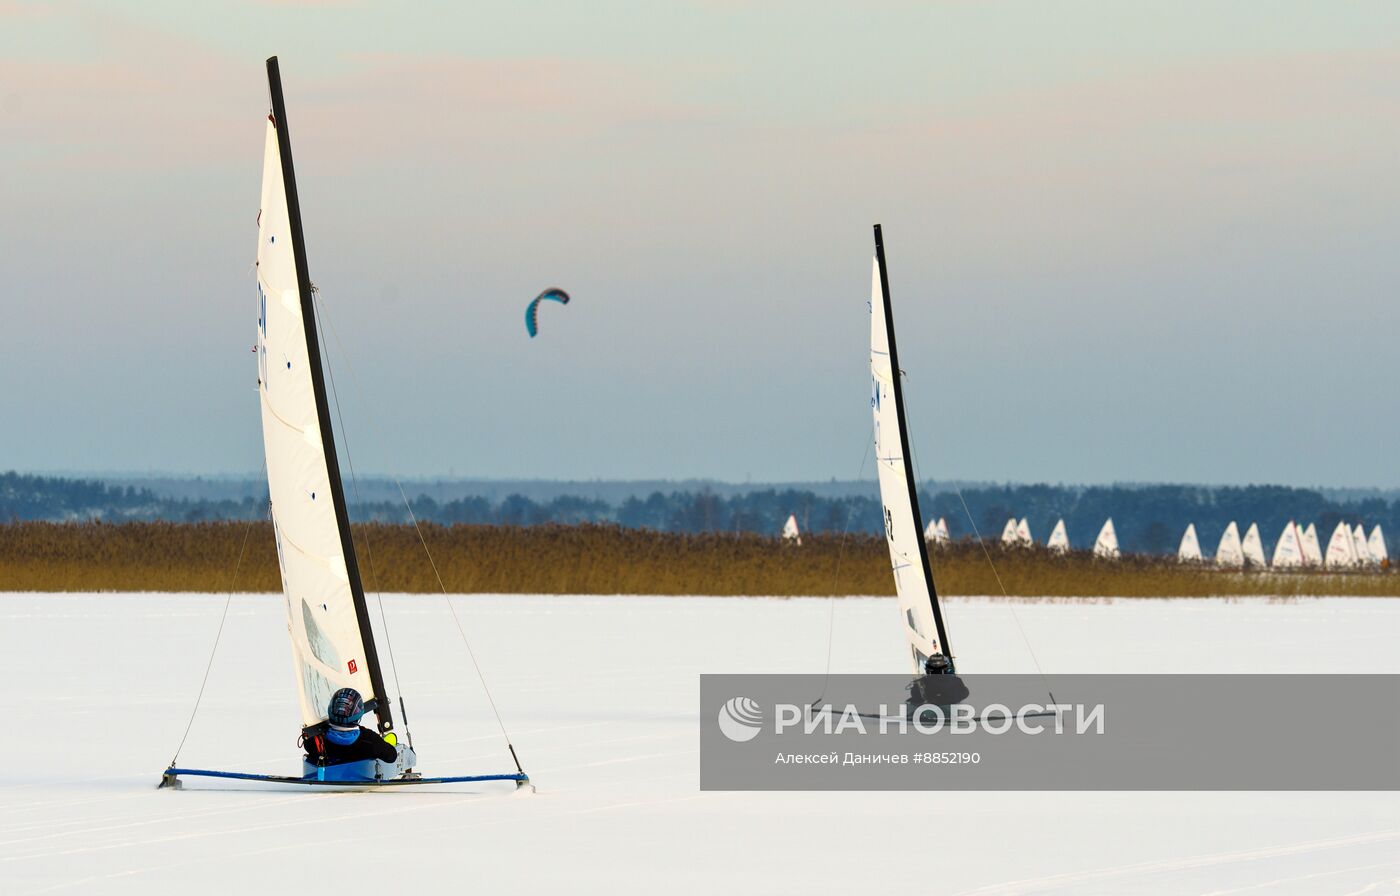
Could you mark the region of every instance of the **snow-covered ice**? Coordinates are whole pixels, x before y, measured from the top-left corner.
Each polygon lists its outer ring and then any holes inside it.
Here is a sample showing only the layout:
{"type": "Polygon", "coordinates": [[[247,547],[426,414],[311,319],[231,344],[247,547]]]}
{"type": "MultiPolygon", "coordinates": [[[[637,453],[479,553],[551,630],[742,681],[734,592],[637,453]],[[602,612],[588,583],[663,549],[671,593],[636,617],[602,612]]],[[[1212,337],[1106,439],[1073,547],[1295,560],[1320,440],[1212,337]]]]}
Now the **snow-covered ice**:
{"type": "MultiPolygon", "coordinates": [[[[820,672],[826,664],[828,617],[835,619],[832,669],[845,672],[902,671],[905,652],[893,599],[793,599],[471,596],[453,598],[537,794],[511,795],[508,785],[443,792],[331,793],[157,791],[155,786],[185,727],[222,608],[222,595],[0,595],[0,663],[7,689],[4,763],[0,765],[0,893],[302,893],[344,888],[390,893],[1008,893],[1378,894],[1400,892],[1400,796],[1388,793],[706,793],[698,791],[697,677],[700,672],[820,672]]],[[[1400,672],[1400,600],[1334,598],[1317,600],[949,601],[948,618],[964,672],[1026,672],[1034,669],[1022,629],[1046,672],[1254,671],[1400,672]]],[[[296,773],[298,717],[281,600],[264,595],[235,597],[201,709],[180,758],[184,765],[296,773]]],[[[394,595],[383,601],[414,735],[425,773],[508,771],[511,762],[442,597],[394,595]]]]}

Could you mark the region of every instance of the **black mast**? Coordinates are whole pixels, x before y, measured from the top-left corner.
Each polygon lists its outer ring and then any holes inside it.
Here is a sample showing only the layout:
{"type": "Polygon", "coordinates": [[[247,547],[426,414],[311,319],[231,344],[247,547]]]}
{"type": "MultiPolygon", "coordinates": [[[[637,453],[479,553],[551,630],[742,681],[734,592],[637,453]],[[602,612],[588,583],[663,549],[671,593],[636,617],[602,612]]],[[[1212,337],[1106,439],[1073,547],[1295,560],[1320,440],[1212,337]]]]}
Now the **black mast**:
{"type": "Polygon", "coordinates": [[[291,241],[300,295],[300,301],[320,431],[340,538],[359,629],[365,652],[364,659],[374,692],[371,707],[377,715],[380,734],[394,729],[391,706],[386,694],[352,536],[337,456],[318,339],[315,309],[309,274],[284,101],[277,56],[266,61],[272,107],[272,120],[278,134],[279,155],[285,190],[291,241]]]}
{"type": "Polygon", "coordinates": [[[941,649],[950,662],[953,657],[938,599],[922,527],[923,523],[917,493],[917,487],[907,429],[902,391],[900,366],[898,360],[881,225],[875,224],[874,236],[881,286],[887,339],[899,433],[909,499],[918,533],[916,540],[941,649]]]}

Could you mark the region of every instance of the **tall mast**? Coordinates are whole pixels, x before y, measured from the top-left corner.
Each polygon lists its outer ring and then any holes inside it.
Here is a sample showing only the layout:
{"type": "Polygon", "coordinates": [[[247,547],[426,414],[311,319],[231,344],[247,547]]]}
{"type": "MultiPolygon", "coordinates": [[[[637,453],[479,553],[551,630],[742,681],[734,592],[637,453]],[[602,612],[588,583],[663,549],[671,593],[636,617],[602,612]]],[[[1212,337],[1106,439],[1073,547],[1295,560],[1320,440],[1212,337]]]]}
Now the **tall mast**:
{"type": "Polygon", "coordinates": [[[266,64],[286,199],[289,227],[299,292],[305,339],[311,361],[310,372],[316,403],[318,421],[342,550],[367,666],[375,698],[371,703],[381,733],[392,730],[393,724],[391,705],[386,693],[356,555],[338,462],[319,345],[315,309],[305,250],[302,222],[294,172],[290,138],[277,57],[267,58],[266,64]]]}
{"type": "Polygon", "coordinates": [[[951,660],[953,654],[946,630],[932,574],[926,541],[922,536],[923,522],[917,495],[917,487],[909,441],[896,343],[881,225],[875,224],[874,236],[884,311],[887,342],[902,455],[910,503],[920,535],[916,541],[939,641],[945,656],[951,660]]]}

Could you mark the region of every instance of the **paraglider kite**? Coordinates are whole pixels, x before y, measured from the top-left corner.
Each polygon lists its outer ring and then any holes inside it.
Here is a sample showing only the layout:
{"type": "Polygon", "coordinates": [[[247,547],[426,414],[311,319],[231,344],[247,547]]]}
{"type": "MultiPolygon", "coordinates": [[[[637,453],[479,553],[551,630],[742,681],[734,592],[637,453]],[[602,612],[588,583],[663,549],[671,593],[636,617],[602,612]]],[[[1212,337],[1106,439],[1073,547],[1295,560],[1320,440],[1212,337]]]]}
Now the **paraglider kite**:
{"type": "Polygon", "coordinates": [[[530,337],[534,338],[538,331],[537,317],[539,304],[546,299],[566,304],[570,301],[570,296],[563,289],[551,288],[544,291],[531,301],[527,307],[525,314],[526,329],[530,337]]]}

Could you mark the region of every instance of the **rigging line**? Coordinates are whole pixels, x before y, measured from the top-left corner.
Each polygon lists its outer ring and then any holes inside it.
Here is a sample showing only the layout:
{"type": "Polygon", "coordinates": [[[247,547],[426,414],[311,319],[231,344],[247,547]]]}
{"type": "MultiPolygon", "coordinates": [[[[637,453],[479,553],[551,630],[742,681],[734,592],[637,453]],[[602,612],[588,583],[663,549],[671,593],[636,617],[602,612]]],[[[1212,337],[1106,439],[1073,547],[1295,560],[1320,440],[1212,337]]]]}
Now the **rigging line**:
{"type": "MultiPolygon", "coordinates": [[[[822,688],[817,698],[810,703],[813,707],[823,699],[829,682],[834,638],[834,616],[836,597],[836,589],[839,584],[839,575],[845,551],[849,538],[852,508],[848,502],[841,541],[838,546],[837,560],[833,577],[832,593],[828,597],[828,633],[825,665],[822,688]]],[[[861,480],[873,443],[873,439],[866,439],[865,452],[857,476],[857,481],[861,480]]]]}
{"type": "MultiPolygon", "coordinates": [[[[1011,599],[1005,588],[998,571],[977,525],[966,502],[959,484],[955,480],[952,484],[972,528],[975,538],[985,557],[1009,609],[1029,655],[1052,703],[1057,703],[1047,677],[1043,669],[1011,599]]],[[[920,476],[917,454],[911,439],[910,448],[916,472],[916,476],[920,476]]],[[[901,369],[900,376],[908,376],[901,369]]]]}
{"type": "MultiPolygon", "coordinates": [[[[367,563],[373,580],[375,593],[398,700],[404,721],[405,734],[411,747],[412,736],[406,713],[402,712],[404,705],[401,684],[377,575],[373,560],[368,527],[364,527],[363,534],[367,563]]],[[[330,383],[346,458],[357,503],[363,503],[358,490],[358,482],[338,397],[330,355],[327,350],[322,354],[330,383]]],[[[316,321],[322,345],[326,344],[322,322],[326,317],[323,305],[319,300],[319,290],[313,284],[311,292],[316,306],[316,321]]]]}
{"type": "Polygon", "coordinates": [[[460,636],[477,674],[496,720],[519,771],[524,774],[508,733],[482,670],[446,588],[418,522],[401,484],[396,481],[415,530],[423,546],[431,567],[460,636]]]}
{"type": "Polygon", "coordinates": [[[1035,651],[1016,611],[1014,602],[1009,597],[988,549],[972,516],[959,485],[954,482],[954,489],[973,529],[975,537],[992,571],[1000,591],[1007,600],[1006,606],[1008,607],[1038,674],[1041,678],[1052,703],[1057,703],[1047,677],[1040,664],[1035,651]]]}
{"type": "MultiPolygon", "coordinates": [[[[245,555],[249,537],[257,519],[256,515],[249,519],[245,525],[239,553],[229,584],[215,637],[191,714],[170,764],[172,768],[177,766],[179,756],[191,730],[199,709],[226,622],[228,612],[240,569],[245,555]]],[[[266,462],[264,458],[263,467],[265,472],[266,462]]]]}
{"type": "MultiPolygon", "coordinates": [[[[487,698],[496,721],[519,772],[523,774],[523,769],[483,672],[448,593],[432,554],[401,481],[393,472],[389,470],[388,474],[398,489],[411,522],[422,545],[442,594],[487,698]]],[[[348,353],[344,350],[333,320],[329,320],[329,325],[337,347],[345,361],[353,384],[362,406],[373,418],[373,412],[366,400],[358,376],[348,353]]]]}

